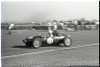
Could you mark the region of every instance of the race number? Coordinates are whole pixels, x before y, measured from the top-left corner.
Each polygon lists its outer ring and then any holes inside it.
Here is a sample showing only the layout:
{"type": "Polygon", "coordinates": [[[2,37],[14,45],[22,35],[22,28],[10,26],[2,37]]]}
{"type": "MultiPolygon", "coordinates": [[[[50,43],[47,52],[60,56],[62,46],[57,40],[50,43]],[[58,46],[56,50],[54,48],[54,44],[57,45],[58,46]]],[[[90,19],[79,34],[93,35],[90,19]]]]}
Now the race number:
{"type": "Polygon", "coordinates": [[[52,44],[53,42],[53,38],[48,38],[47,41],[48,44],[52,44]]]}

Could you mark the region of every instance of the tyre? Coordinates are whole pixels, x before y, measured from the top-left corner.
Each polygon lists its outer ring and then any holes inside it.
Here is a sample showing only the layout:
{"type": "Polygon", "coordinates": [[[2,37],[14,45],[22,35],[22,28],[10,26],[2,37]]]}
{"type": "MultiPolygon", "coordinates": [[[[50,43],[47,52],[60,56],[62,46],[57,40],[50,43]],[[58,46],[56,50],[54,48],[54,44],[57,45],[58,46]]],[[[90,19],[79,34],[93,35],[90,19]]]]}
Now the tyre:
{"type": "Polygon", "coordinates": [[[72,39],[69,37],[65,37],[64,41],[63,42],[64,46],[67,47],[71,46],[72,42],[72,39]]]}
{"type": "Polygon", "coordinates": [[[35,38],[33,41],[32,46],[33,44],[33,47],[37,49],[38,48],[42,45],[42,42],[40,38],[35,38]]]}

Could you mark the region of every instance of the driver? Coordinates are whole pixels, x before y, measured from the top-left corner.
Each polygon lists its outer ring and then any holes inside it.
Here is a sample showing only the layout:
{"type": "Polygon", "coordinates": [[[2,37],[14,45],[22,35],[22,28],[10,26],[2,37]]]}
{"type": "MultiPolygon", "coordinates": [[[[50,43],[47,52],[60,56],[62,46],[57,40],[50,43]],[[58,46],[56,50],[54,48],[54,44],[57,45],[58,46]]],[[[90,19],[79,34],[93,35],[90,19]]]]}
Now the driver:
{"type": "Polygon", "coordinates": [[[48,25],[49,23],[49,28],[48,29],[50,36],[50,37],[57,36],[57,29],[58,27],[56,22],[53,23],[53,25],[49,22],[48,25]],[[52,25],[53,26],[53,30],[52,27],[52,25]]]}

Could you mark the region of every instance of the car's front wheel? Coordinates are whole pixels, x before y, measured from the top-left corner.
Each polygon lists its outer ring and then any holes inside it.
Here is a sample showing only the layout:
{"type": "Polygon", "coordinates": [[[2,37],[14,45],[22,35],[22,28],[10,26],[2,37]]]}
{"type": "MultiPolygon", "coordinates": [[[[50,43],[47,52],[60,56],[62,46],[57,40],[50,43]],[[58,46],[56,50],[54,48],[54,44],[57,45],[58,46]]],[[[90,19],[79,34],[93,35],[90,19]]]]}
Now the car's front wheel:
{"type": "Polygon", "coordinates": [[[66,37],[63,42],[64,46],[68,47],[71,46],[72,42],[72,39],[70,37],[66,37]]]}
{"type": "Polygon", "coordinates": [[[42,44],[42,42],[40,38],[36,38],[34,39],[32,44],[34,48],[39,48],[42,44]]]}

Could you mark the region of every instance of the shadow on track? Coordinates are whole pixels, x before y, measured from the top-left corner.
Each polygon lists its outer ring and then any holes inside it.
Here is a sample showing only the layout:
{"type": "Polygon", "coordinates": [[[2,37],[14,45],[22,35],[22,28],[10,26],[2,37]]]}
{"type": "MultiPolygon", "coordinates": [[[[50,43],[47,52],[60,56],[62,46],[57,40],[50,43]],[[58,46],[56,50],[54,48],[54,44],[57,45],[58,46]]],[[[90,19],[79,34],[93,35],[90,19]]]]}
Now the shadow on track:
{"type": "MultiPolygon", "coordinates": [[[[32,46],[29,47],[24,45],[22,46],[23,45],[18,46],[20,45],[16,45],[11,47],[12,48],[16,48],[29,49],[34,49],[34,47],[32,46]]],[[[64,46],[60,44],[61,45],[43,45],[39,48],[46,47],[64,47],[64,46]]]]}
{"type": "Polygon", "coordinates": [[[23,46],[13,46],[10,48],[18,48],[29,49],[33,49],[33,47],[23,46]]]}

